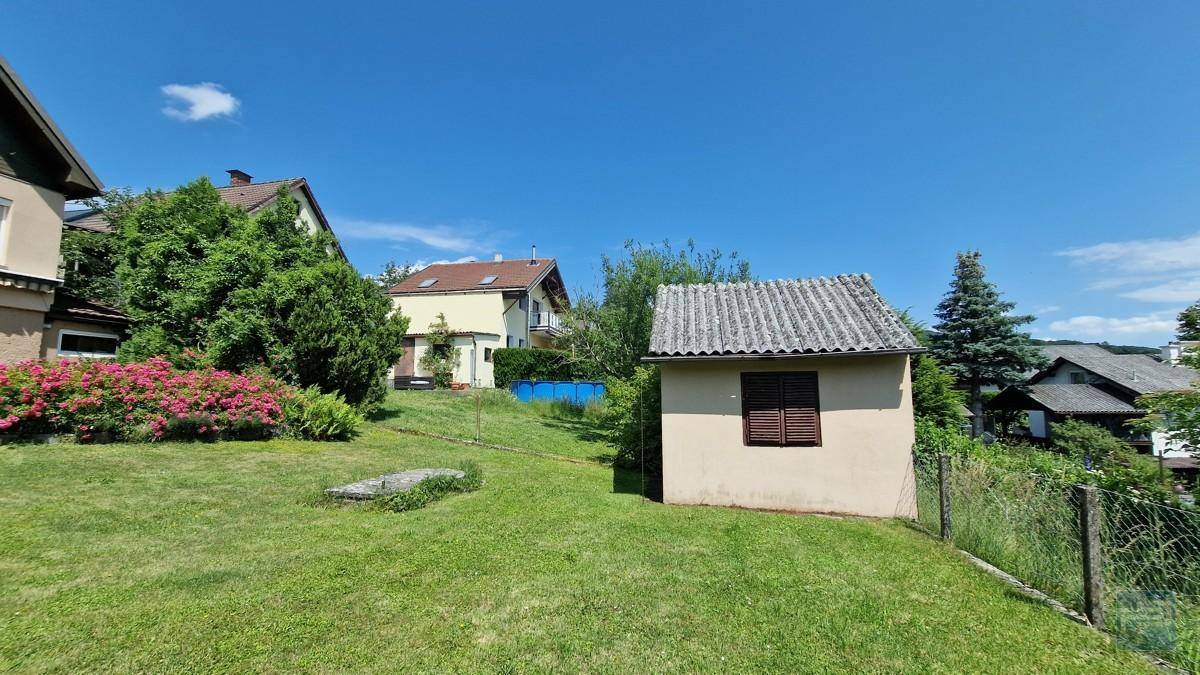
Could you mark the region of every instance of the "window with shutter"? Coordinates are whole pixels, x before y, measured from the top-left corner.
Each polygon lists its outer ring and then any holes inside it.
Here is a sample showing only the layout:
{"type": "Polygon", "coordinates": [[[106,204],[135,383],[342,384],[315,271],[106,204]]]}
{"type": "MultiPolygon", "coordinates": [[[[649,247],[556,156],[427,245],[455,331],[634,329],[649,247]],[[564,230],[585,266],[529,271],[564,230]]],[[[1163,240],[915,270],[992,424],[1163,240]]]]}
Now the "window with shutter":
{"type": "Polygon", "coordinates": [[[821,440],[817,375],[813,372],[756,372],[742,374],[742,395],[744,443],[749,446],[820,446],[821,440]]]}

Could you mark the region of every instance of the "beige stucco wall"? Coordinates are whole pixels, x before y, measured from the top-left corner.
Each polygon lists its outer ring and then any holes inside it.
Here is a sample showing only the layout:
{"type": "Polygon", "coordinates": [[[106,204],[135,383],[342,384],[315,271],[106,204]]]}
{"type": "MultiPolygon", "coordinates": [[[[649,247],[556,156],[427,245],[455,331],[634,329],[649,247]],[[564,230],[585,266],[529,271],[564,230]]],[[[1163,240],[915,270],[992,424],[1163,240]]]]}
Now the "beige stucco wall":
{"type": "Polygon", "coordinates": [[[0,174],[0,197],[12,201],[9,216],[0,235],[0,264],[14,272],[51,279],[57,277],[63,212],[65,202],[62,194],[0,174]]]}
{"type": "Polygon", "coordinates": [[[12,364],[19,361],[38,358],[42,344],[44,313],[8,307],[0,307],[0,363],[12,364]]]}
{"type": "Polygon", "coordinates": [[[58,358],[58,352],[59,336],[61,331],[65,330],[102,335],[110,335],[119,339],[121,335],[115,330],[107,326],[101,325],[56,319],[50,323],[50,328],[43,331],[43,337],[41,343],[41,355],[43,359],[52,360],[58,358]]]}
{"type": "Polygon", "coordinates": [[[863,356],[752,361],[676,362],[662,365],[663,482],[664,500],[669,503],[722,505],[809,512],[842,513],[884,517],[915,515],[915,494],[911,452],[914,436],[908,358],[904,356],[863,356]],[[744,447],[741,412],[740,373],[744,371],[817,371],[823,446],[817,447],[744,447]]]}

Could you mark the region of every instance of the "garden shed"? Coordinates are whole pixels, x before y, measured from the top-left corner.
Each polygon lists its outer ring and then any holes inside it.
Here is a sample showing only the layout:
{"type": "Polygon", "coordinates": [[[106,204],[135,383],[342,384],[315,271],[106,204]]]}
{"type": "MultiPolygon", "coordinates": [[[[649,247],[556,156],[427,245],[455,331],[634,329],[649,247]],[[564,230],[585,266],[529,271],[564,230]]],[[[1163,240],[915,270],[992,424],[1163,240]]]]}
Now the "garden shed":
{"type": "Polygon", "coordinates": [[[663,497],[667,503],[723,505],[807,512],[839,513],[886,517],[916,515],[912,453],[914,436],[909,357],[923,349],[893,309],[878,295],[867,274],[823,278],[740,283],[662,286],[658,288],[650,352],[645,361],[661,363],[663,497]]]}

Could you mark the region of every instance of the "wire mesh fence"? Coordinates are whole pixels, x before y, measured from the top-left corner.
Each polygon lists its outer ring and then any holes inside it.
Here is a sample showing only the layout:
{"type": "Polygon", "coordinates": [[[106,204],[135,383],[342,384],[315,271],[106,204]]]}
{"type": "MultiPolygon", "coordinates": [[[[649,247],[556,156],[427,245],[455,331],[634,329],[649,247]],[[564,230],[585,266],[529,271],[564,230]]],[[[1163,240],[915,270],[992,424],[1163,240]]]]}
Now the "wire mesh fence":
{"type": "MultiPolygon", "coordinates": [[[[1193,672],[1200,672],[1200,513],[1179,509],[1119,493],[1096,489],[1100,500],[1093,499],[1099,524],[1100,558],[1098,586],[1105,629],[1129,647],[1153,654],[1193,672]]],[[[1083,502],[1076,487],[1040,476],[1017,472],[982,462],[955,458],[947,475],[953,545],[986,561],[1079,612],[1086,610],[1083,535],[1080,518],[1083,502]]],[[[931,533],[941,530],[940,479],[936,460],[917,463],[918,521],[931,533]]]]}
{"type": "Polygon", "coordinates": [[[1129,646],[1159,655],[1194,672],[1200,670],[1200,514],[1100,489],[1101,538],[1106,628],[1129,646]]]}

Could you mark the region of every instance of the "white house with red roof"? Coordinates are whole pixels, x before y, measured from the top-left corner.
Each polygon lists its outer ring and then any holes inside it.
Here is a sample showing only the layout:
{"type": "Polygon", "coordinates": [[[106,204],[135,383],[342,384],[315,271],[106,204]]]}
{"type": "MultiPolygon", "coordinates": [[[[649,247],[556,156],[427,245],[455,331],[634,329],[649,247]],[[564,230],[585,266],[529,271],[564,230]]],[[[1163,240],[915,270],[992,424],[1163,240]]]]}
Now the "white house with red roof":
{"type": "Polygon", "coordinates": [[[395,309],[410,318],[409,332],[405,340],[405,354],[388,375],[397,387],[422,386],[430,374],[421,371],[419,363],[429,344],[426,338],[429,327],[441,313],[455,334],[453,347],[459,348],[462,355],[454,375],[454,381],[476,387],[494,387],[493,354],[498,348],[550,347],[561,326],[561,312],[569,307],[569,299],[556,261],[552,258],[529,257],[524,259],[435,264],[422,269],[389,290],[395,309]]]}

